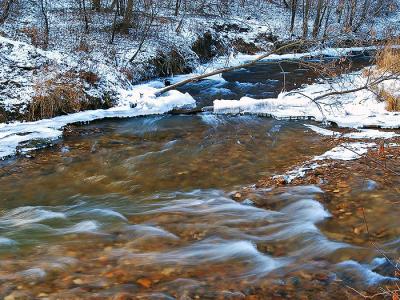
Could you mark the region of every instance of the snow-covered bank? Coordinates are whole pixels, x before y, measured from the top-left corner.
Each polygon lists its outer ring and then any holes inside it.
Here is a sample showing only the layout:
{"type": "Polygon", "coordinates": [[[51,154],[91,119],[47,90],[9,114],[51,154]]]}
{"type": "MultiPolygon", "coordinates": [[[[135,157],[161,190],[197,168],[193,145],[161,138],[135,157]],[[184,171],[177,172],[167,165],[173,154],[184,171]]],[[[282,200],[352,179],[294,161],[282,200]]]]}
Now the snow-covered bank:
{"type": "MultiPolygon", "coordinates": [[[[84,87],[86,93],[91,96],[101,98],[106,94],[113,95],[115,107],[107,110],[101,109],[76,113],[35,122],[0,124],[0,158],[40,147],[37,143],[29,142],[40,140],[52,141],[60,137],[64,126],[71,123],[93,121],[91,120],[113,117],[130,117],[142,115],[165,113],[175,108],[196,104],[192,97],[176,91],[170,91],[166,96],[155,99],[154,93],[165,85],[160,79],[142,85],[132,86],[124,77],[121,72],[106,61],[98,62],[91,59],[82,64],[76,56],[66,56],[57,51],[45,51],[22,42],[0,37],[1,50],[0,59],[5,67],[0,72],[0,78],[4,79],[4,88],[1,92],[0,107],[11,111],[17,109],[22,113],[26,110],[35,94],[37,83],[63,72],[74,72],[77,76],[82,71],[87,71],[87,67],[99,78],[97,82],[91,84],[87,83],[84,87]]],[[[236,65],[254,59],[256,55],[242,55],[227,57],[221,57],[208,64],[201,65],[190,74],[176,76],[170,80],[173,82],[228,65],[236,65]]],[[[341,56],[356,51],[363,51],[364,48],[332,49],[328,48],[318,51],[296,54],[273,55],[265,59],[295,59],[320,55],[330,55],[341,56]]],[[[209,79],[219,81],[224,80],[217,75],[209,79]]]]}
{"type": "Polygon", "coordinates": [[[8,124],[0,123],[0,159],[22,152],[33,150],[39,146],[31,142],[42,141],[51,142],[61,137],[63,132],[62,128],[68,124],[83,122],[89,122],[97,119],[112,118],[122,118],[165,113],[175,108],[186,106],[195,106],[195,100],[188,94],[183,94],[177,91],[172,91],[162,97],[155,98],[154,94],[156,89],[149,84],[137,86],[134,90],[123,90],[120,95],[121,101],[119,106],[105,110],[103,109],[86,111],[33,122],[16,122],[8,124]]]}
{"type": "Polygon", "coordinates": [[[218,100],[214,101],[214,112],[220,114],[241,114],[245,113],[267,115],[280,119],[291,118],[312,118],[318,121],[325,121],[332,122],[341,127],[359,128],[363,127],[400,128],[400,112],[387,112],[384,102],[378,101],[374,93],[366,90],[362,90],[352,93],[330,96],[318,101],[319,106],[312,100],[316,97],[332,91],[343,91],[363,86],[366,80],[361,74],[361,72],[344,75],[328,83],[316,83],[288,93],[281,93],[277,98],[260,100],[244,97],[238,101],[234,100],[218,100]]]}
{"type": "Polygon", "coordinates": [[[363,157],[371,150],[378,148],[378,144],[372,140],[379,139],[384,140],[387,147],[398,147],[397,143],[389,142],[392,140],[399,137],[400,133],[371,129],[361,129],[357,131],[343,134],[337,131],[335,131],[309,124],[304,124],[304,126],[321,135],[332,138],[334,140],[340,138],[345,140],[345,142],[339,142],[336,146],[322,154],[315,157],[288,171],[284,174],[274,176],[275,179],[283,179],[287,183],[291,183],[293,180],[305,177],[307,173],[320,168],[328,166],[335,161],[350,161],[359,159],[363,157]],[[346,141],[348,140],[358,140],[356,141],[346,141]]]}
{"type": "Polygon", "coordinates": [[[304,126],[321,135],[335,138],[338,137],[353,139],[389,139],[400,136],[400,134],[392,131],[384,131],[373,129],[359,129],[358,131],[349,133],[342,134],[342,133],[313,125],[309,124],[305,124],[304,126]]]}

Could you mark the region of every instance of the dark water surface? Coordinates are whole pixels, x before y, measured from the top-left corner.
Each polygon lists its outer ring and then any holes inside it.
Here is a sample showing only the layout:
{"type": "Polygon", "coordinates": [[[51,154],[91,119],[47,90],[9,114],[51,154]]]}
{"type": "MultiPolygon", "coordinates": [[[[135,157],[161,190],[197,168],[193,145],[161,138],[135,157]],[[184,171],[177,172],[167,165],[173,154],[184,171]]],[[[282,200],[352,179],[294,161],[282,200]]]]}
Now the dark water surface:
{"type": "Polygon", "coordinates": [[[230,72],[222,74],[222,80],[218,82],[206,79],[199,82],[188,84],[178,89],[183,92],[189,92],[197,101],[198,107],[211,106],[214,99],[238,100],[243,97],[250,97],[255,99],[276,98],[282,91],[289,91],[300,87],[305,84],[311,84],[320,80],[323,75],[318,64],[324,62],[327,69],[338,74],[352,71],[360,69],[371,64],[372,58],[369,53],[354,53],[354,55],[348,57],[344,60],[334,57],[306,58],[300,61],[293,60],[277,61],[264,61],[245,69],[240,69],[230,72]]]}

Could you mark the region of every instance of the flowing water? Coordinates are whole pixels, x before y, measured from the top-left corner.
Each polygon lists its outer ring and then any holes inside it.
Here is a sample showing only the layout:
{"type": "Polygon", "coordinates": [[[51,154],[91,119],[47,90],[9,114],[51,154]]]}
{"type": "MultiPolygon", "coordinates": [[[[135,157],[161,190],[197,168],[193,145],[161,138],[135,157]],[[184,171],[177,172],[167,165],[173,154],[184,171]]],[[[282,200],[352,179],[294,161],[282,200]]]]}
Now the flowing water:
{"type": "MultiPolygon", "coordinates": [[[[242,299],[246,295],[262,293],[272,284],[280,284],[287,274],[301,270],[325,269],[354,287],[363,287],[393,280],[381,272],[372,272],[385,262],[379,253],[367,245],[366,241],[346,238],[346,228],[360,224],[360,217],[354,213],[340,219],[330,218],[336,203],[323,202],[324,192],[316,186],[287,187],[274,190],[257,189],[249,199],[239,202],[232,199],[232,192],[255,182],[262,177],[280,173],[299,162],[331,148],[323,138],[307,130],[301,122],[289,122],[249,116],[218,116],[204,113],[190,116],[155,116],[122,120],[105,120],[78,127],[80,134],[67,136],[53,148],[36,152],[33,157],[22,157],[4,162],[0,170],[0,295],[4,297],[16,291],[29,298],[75,299],[93,297],[97,299],[110,298],[122,292],[142,299],[242,299]],[[261,199],[268,209],[253,205],[261,199]]],[[[372,181],[366,186],[364,182],[354,181],[350,201],[365,205],[371,229],[384,228],[385,232],[380,238],[387,250],[395,252],[399,249],[399,209],[393,205],[398,195],[394,187],[376,189],[372,181]]],[[[251,70],[225,75],[236,83],[239,77],[244,83],[252,75],[251,70]]],[[[300,72],[287,75],[292,83],[297,85],[309,79],[300,72]]],[[[267,92],[247,83],[245,90],[237,84],[231,91],[249,94],[249,87],[261,93],[267,92]]],[[[257,66],[258,74],[272,72],[267,65],[257,66]]],[[[296,286],[306,292],[307,287],[296,286]]]]}

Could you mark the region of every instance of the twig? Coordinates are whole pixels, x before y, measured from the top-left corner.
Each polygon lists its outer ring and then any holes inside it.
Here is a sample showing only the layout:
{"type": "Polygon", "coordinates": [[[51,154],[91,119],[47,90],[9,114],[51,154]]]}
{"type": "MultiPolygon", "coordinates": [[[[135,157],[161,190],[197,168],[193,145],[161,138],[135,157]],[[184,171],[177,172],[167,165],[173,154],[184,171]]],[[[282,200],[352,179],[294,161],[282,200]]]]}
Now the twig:
{"type": "MultiPolygon", "coordinates": [[[[380,162],[374,159],[367,154],[365,156],[372,161],[385,169],[389,171],[395,175],[400,176],[400,173],[394,170],[393,170],[380,162]]],[[[342,144],[338,145],[340,146],[358,155],[358,156],[362,157],[363,155],[358,153],[352,149],[342,144]]]]}

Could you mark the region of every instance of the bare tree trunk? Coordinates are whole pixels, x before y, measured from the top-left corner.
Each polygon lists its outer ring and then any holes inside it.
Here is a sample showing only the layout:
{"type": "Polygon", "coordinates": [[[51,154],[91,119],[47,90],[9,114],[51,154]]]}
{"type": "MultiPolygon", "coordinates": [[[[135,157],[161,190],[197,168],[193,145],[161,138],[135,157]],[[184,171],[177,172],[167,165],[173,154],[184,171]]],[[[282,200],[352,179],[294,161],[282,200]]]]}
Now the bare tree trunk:
{"type": "Polygon", "coordinates": [[[348,13],[346,25],[346,30],[351,31],[352,31],[354,18],[356,10],[357,4],[357,0],[350,0],[349,3],[348,13]]]}
{"type": "Polygon", "coordinates": [[[131,25],[133,13],[134,0],[127,0],[127,3],[123,20],[121,28],[123,31],[127,32],[131,25]]]}
{"type": "Polygon", "coordinates": [[[6,20],[8,18],[9,12],[11,8],[13,1],[14,0],[3,0],[1,6],[2,10],[0,16],[0,24],[3,24],[6,20]]]}
{"type": "Polygon", "coordinates": [[[297,0],[291,0],[291,15],[290,32],[292,33],[294,29],[294,24],[296,15],[297,5],[297,0]]]}
{"type": "Polygon", "coordinates": [[[110,44],[113,44],[115,38],[116,28],[117,27],[116,24],[119,8],[118,10],[118,6],[116,7],[115,8],[115,9],[113,21],[112,28],[112,33],[110,41],[110,44]]]}
{"type": "Polygon", "coordinates": [[[97,11],[100,11],[101,9],[101,0],[92,0],[92,8],[97,11]]]}
{"type": "Polygon", "coordinates": [[[47,12],[47,0],[40,0],[40,7],[43,19],[44,25],[44,33],[43,48],[46,49],[47,49],[49,42],[49,22],[47,12]]]}
{"type": "Polygon", "coordinates": [[[321,12],[323,5],[323,0],[318,0],[317,5],[317,9],[315,18],[313,27],[313,31],[312,34],[313,38],[316,38],[318,34],[321,22],[321,12]]]}
{"type": "Polygon", "coordinates": [[[336,7],[337,21],[339,23],[341,23],[341,20],[343,15],[343,11],[345,4],[344,5],[344,0],[339,0],[337,8],[336,7]]]}
{"type": "Polygon", "coordinates": [[[86,34],[89,33],[89,22],[86,7],[86,0],[82,0],[80,1],[79,2],[79,7],[82,13],[83,17],[84,24],[85,28],[85,32],[86,34]]]}
{"type": "Polygon", "coordinates": [[[151,5],[150,7],[151,11],[150,16],[147,21],[144,29],[143,32],[140,43],[137,50],[134,54],[129,60],[130,63],[132,63],[136,58],[138,54],[139,54],[151,31],[151,28],[153,24],[156,17],[156,11],[151,1],[151,5]]]}
{"type": "Polygon", "coordinates": [[[308,34],[308,24],[309,16],[310,4],[310,0],[303,0],[303,38],[307,38],[308,34]]]}
{"type": "Polygon", "coordinates": [[[332,5],[328,2],[326,5],[327,9],[327,11],[325,19],[324,30],[323,36],[323,40],[324,42],[327,37],[329,22],[330,17],[332,9],[332,5]]]}
{"type": "Polygon", "coordinates": [[[370,4],[369,0],[365,0],[363,5],[362,12],[360,18],[358,22],[354,27],[353,31],[356,32],[357,32],[360,27],[362,26],[366,19],[368,11],[369,11],[370,4]]]}
{"type": "Polygon", "coordinates": [[[179,15],[180,5],[181,7],[182,0],[176,0],[175,5],[175,11],[174,15],[177,16],[179,15]]]}

